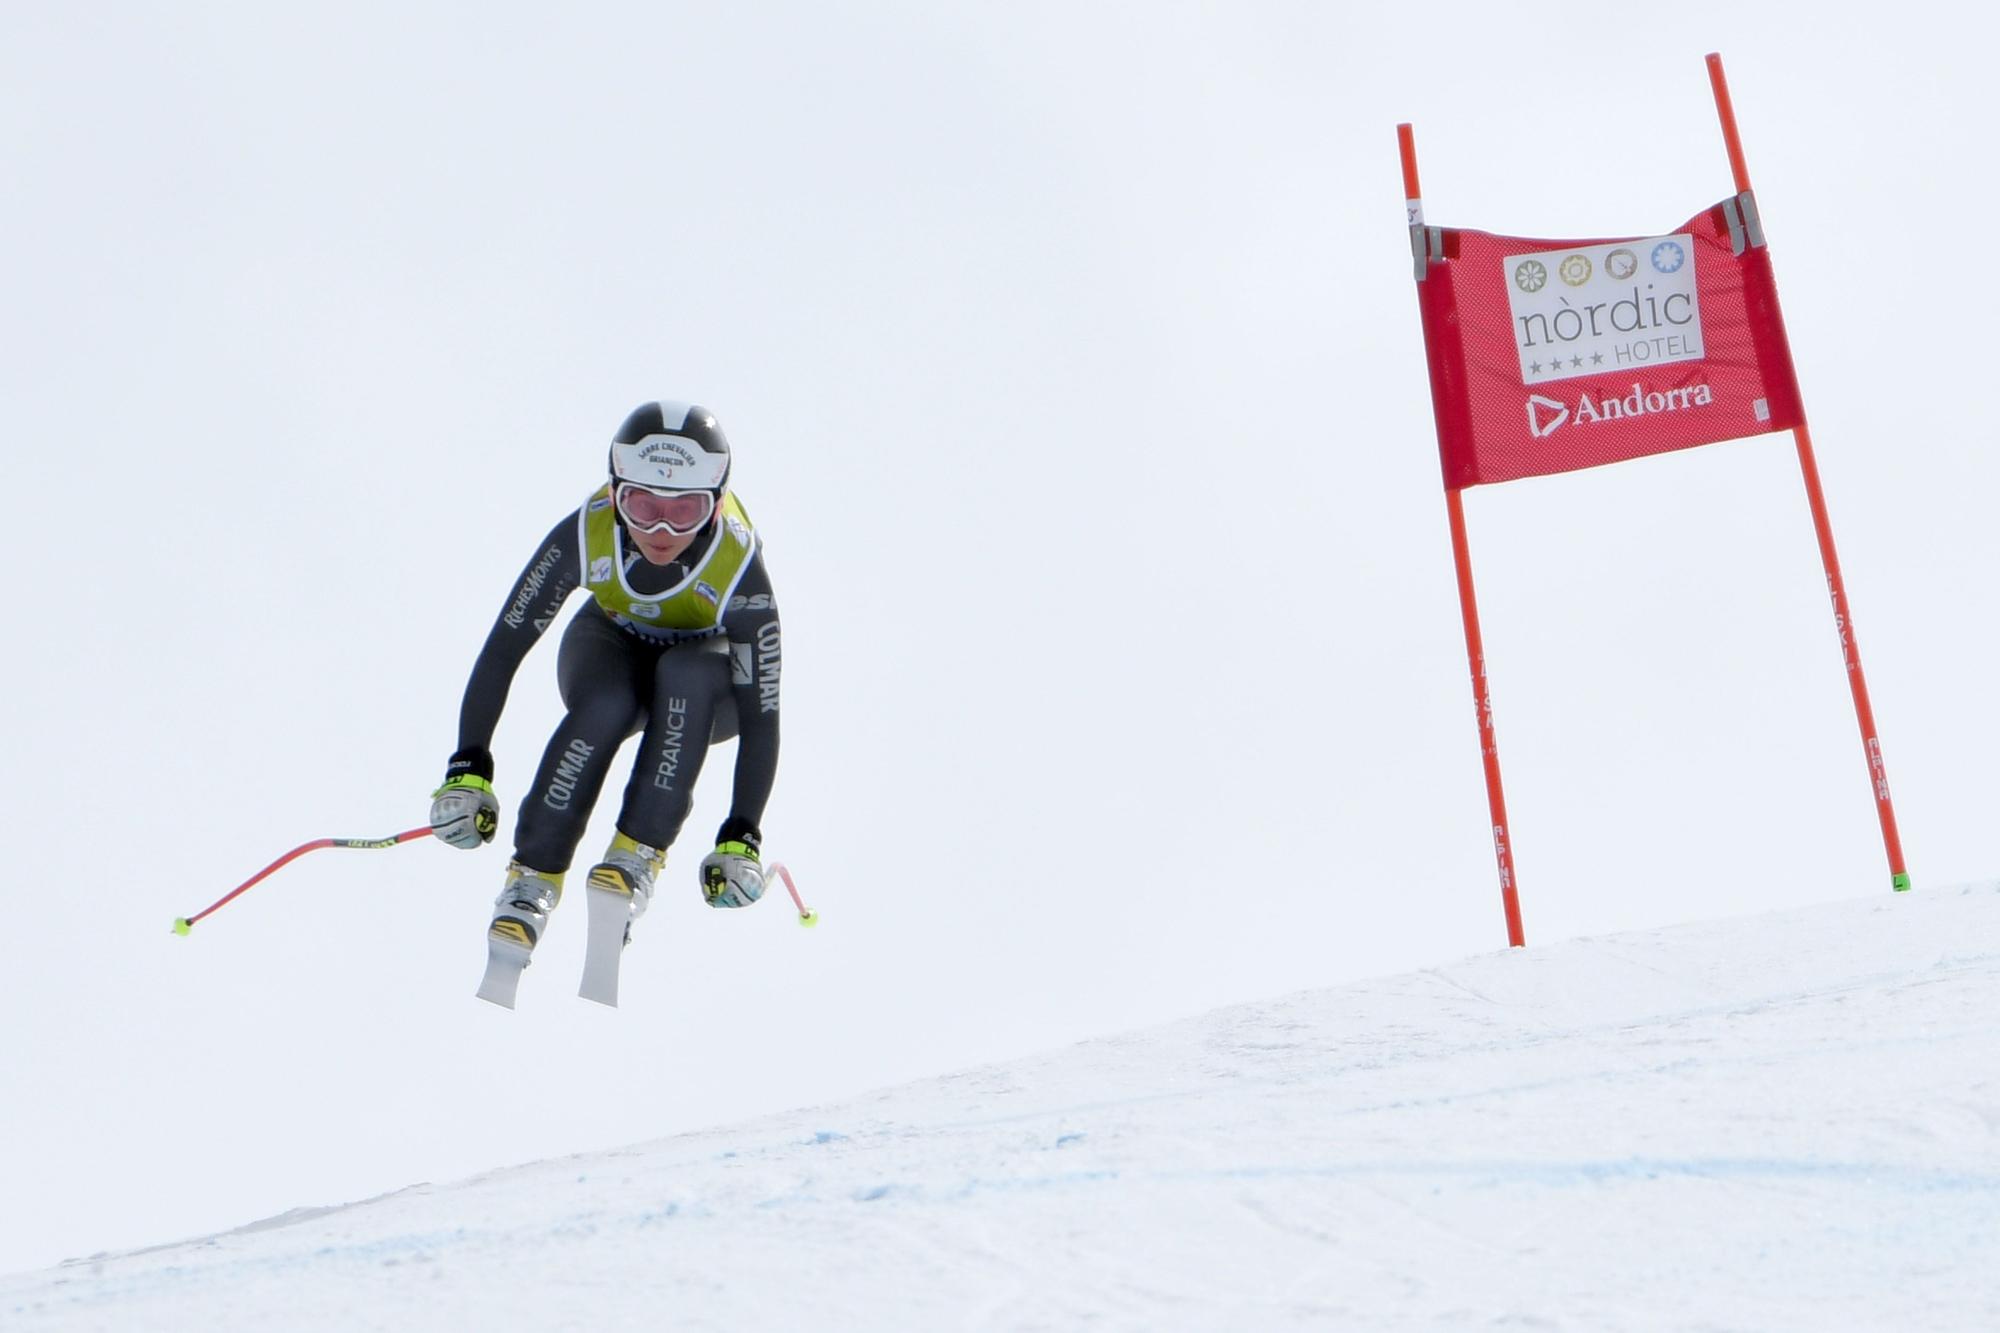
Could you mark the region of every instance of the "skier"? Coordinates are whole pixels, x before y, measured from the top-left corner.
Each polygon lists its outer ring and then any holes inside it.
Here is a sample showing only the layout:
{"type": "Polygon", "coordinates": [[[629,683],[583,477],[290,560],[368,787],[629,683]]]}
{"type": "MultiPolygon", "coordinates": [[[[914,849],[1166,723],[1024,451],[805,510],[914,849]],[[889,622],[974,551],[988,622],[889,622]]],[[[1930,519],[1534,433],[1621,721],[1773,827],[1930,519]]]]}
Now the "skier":
{"type": "Polygon", "coordinates": [[[661,400],[640,405],[621,425],[610,444],[609,480],[551,529],[509,593],[472,670],[444,783],[433,794],[429,824],[438,839],[473,850],[494,838],[499,814],[490,744],[514,674],[574,590],[583,586],[591,597],[564,629],[556,670],[566,715],[551,738],[518,817],[514,851],[488,932],[489,961],[480,996],[512,1008],[517,983],[555,908],[585,825],[621,742],[644,731],[610,847],[586,876],[589,930],[581,995],[615,1005],[618,956],[650,900],[666,852],[681,831],[708,746],[740,734],[731,810],[698,870],[703,897],[714,908],[738,908],[757,901],[763,892],[760,824],[775,776],[779,747],[780,622],[758,535],[728,483],[732,455],[712,413],[699,406],[661,400]]]}

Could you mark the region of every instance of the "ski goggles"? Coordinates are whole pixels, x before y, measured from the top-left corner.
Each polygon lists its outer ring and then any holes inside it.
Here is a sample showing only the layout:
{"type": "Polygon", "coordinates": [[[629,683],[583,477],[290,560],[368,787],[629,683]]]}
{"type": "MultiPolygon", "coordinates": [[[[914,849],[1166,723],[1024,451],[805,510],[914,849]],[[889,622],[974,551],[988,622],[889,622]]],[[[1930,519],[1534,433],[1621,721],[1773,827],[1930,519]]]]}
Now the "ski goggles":
{"type": "Polygon", "coordinates": [[[696,533],[709,523],[715,513],[716,497],[711,491],[661,491],[629,483],[620,483],[616,489],[617,510],[634,531],[650,535],[662,531],[678,536],[686,536],[696,533]]]}

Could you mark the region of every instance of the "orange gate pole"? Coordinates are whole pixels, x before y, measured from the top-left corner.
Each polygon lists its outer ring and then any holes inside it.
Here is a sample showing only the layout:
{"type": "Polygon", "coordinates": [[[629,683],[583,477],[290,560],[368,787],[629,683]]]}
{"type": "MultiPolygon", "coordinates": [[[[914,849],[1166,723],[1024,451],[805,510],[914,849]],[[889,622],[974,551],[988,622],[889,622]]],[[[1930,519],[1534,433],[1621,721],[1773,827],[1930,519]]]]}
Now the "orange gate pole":
{"type": "MultiPolygon", "coordinates": [[[[1910,889],[1887,775],[1823,493],[1817,464],[1801,402],[1801,423],[1793,432],[1826,577],[1830,599],[1869,769],[1894,891],[1910,889]]],[[[1709,53],[1706,62],[1737,192],[1751,192],[1748,171],[1719,53],[1709,53]]]]}
{"type": "MultiPolygon", "coordinates": [[[[1447,487],[1446,500],[1468,656],[1480,735],[1491,826],[1509,942],[1513,948],[1525,945],[1498,754],[1470,557],[1461,489],[1447,487]]],[[[1408,123],[1397,126],[1410,225],[1416,229],[1422,226],[1421,199],[1412,128],[1408,123]]]]}

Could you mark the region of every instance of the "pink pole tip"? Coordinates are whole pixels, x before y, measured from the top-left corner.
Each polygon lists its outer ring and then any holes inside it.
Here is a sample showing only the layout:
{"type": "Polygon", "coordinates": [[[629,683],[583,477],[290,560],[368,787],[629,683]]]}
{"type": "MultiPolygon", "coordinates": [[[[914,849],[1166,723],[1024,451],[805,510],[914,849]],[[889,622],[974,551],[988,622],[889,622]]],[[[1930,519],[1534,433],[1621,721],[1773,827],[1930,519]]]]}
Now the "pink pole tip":
{"type": "Polygon", "coordinates": [[[796,907],[801,918],[810,918],[815,915],[803,902],[788,868],[783,863],[773,863],[770,870],[781,878],[796,907]]]}

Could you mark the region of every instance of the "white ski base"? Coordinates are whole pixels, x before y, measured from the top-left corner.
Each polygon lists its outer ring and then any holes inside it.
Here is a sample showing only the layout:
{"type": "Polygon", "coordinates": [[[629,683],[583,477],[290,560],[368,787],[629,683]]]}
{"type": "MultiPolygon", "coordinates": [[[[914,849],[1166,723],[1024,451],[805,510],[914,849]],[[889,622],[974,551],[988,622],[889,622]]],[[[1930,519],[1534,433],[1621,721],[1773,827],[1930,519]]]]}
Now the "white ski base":
{"type": "Polygon", "coordinates": [[[514,1009],[520,977],[530,959],[531,950],[515,942],[489,935],[487,964],[476,997],[508,1009],[514,1009]]]}
{"type": "Polygon", "coordinates": [[[619,968],[631,912],[631,895],[590,886],[586,891],[589,913],[585,960],[578,993],[580,997],[613,1007],[618,1003],[619,968]]]}

